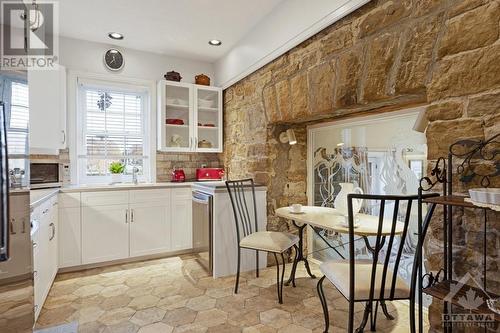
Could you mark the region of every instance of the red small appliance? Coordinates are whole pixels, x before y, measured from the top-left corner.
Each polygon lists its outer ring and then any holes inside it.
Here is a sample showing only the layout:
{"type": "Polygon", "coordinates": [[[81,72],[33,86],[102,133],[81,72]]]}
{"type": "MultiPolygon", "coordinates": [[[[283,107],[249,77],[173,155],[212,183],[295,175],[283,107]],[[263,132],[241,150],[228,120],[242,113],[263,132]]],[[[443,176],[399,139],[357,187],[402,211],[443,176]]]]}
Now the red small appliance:
{"type": "Polygon", "coordinates": [[[175,168],[174,169],[172,172],[171,181],[174,182],[184,182],[186,178],[183,169],[179,169],[175,168]]]}
{"type": "Polygon", "coordinates": [[[196,179],[199,181],[218,180],[222,180],[224,175],[224,170],[221,168],[199,168],[197,169],[196,170],[196,179]]]}

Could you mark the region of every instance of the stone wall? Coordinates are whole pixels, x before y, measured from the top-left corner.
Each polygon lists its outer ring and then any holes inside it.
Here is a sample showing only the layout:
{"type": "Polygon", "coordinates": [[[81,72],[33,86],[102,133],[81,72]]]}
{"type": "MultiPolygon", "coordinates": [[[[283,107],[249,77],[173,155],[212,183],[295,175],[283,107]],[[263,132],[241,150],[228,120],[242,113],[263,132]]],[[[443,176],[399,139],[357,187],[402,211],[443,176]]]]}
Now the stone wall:
{"type": "MultiPolygon", "coordinates": [[[[500,2],[495,0],[382,0],[371,2],[276,59],[226,90],[224,94],[225,135],[224,160],[231,178],[251,176],[268,186],[268,230],[287,230],[288,226],[274,216],[274,208],[293,202],[306,203],[306,128],[307,122],[394,110],[416,105],[426,105],[430,123],[427,129],[428,155],[431,164],[438,157],[446,154],[450,143],[462,138],[487,138],[500,131],[500,45],[499,34],[500,2]],[[278,141],[278,134],[291,124],[298,134],[300,144],[291,147],[278,141]]],[[[478,258],[482,233],[475,213],[458,211],[455,231],[457,275],[467,271],[477,273],[481,262],[478,258]]],[[[500,215],[491,215],[488,236],[488,283],[498,292],[500,288],[499,257],[500,238],[498,222],[500,215]]],[[[441,232],[439,223],[434,223],[430,235],[428,258],[441,258],[439,244],[441,232]]],[[[432,270],[441,266],[440,260],[429,260],[428,265],[432,270]]],[[[467,187],[457,183],[456,191],[463,192],[467,187]]],[[[432,320],[435,330],[440,323],[440,318],[432,320]]]]}

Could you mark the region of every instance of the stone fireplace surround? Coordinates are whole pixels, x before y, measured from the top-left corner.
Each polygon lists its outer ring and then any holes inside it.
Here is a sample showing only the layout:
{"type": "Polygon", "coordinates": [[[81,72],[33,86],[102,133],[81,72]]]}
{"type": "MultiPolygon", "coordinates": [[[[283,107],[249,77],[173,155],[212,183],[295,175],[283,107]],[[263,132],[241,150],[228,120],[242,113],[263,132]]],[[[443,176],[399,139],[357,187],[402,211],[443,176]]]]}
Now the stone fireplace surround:
{"type": "MultiPolygon", "coordinates": [[[[287,230],[291,227],[274,215],[274,209],[295,202],[307,203],[306,190],[306,126],[311,123],[390,111],[425,104],[430,122],[426,130],[429,166],[439,157],[446,155],[450,144],[462,138],[484,139],[500,132],[500,0],[382,0],[371,2],[317,34],[224,91],[225,141],[223,159],[230,178],[251,176],[268,186],[268,230],[287,230]],[[299,144],[292,146],[278,142],[279,133],[288,128],[294,128],[299,144]]],[[[455,274],[461,277],[466,271],[475,274],[481,271],[482,226],[474,211],[456,209],[454,218],[455,274]]],[[[500,293],[500,226],[500,214],[490,213],[487,239],[488,259],[488,284],[493,292],[500,293]]],[[[426,246],[428,270],[442,267],[441,256],[442,223],[438,212],[429,232],[426,246]]],[[[434,301],[429,312],[432,329],[439,332],[441,323],[441,305],[434,301]]],[[[457,181],[453,189],[465,194],[467,187],[457,181]]],[[[500,180],[495,178],[492,187],[500,187],[500,180]]],[[[478,186],[477,182],[468,186],[478,186]]]]}

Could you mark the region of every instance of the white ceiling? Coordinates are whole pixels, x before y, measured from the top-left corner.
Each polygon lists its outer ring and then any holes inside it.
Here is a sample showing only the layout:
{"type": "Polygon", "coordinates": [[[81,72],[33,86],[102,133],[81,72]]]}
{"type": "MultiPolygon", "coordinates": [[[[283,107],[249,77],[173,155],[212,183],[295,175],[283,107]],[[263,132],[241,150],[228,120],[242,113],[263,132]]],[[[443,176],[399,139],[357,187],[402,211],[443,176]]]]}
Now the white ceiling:
{"type": "Polygon", "coordinates": [[[60,35],[68,37],[90,41],[115,44],[122,47],[210,62],[214,62],[226,53],[275,7],[284,0],[130,0],[62,0],[59,7],[60,13],[60,35]],[[125,39],[121,41],[112,41],[106,34],[113,31],[124,33],[125,39]],[[208,45],[208,41],[214,38],[222,40],[222,46],[216,47],[208,45]]]}

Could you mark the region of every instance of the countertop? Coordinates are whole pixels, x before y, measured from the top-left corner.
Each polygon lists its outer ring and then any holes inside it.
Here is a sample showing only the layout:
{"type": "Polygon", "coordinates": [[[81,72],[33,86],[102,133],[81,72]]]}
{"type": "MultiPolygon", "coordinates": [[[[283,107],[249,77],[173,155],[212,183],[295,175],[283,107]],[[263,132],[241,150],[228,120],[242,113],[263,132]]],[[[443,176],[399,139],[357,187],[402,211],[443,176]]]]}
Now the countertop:
{"type": "MultiPolygon", "coordinates": [[[[131,190],[153,189],[170,188],[187,188],[194,187],[200,189],[206,188],[205,189],[213,191],[225,191],[226,187],[224,181],[204,181],[200,182],[192,181],[187,182],[175,182],[153,183],[139,183],[137,186],[131,183],[117,184],[112,185],[108,184],[76,185],[67,186],[59,188],[41,189],[32,189],[30,192],[30,207],[34,207],[40,204],[59,192],[68,193],[104,191],[131,190]]],[[[266,190],[265,186],[256,184],[256,190],[266,190]]]]}
{"type": "Polygon", "coordinates": [[[49,189],[34,189],[30,191],[30,208],[35,207],[47,200],[58,193],[59,193],[60,188],[51,188],[49,189]]]}
{"type": "Polygon", "coordinates": [[[106,191],[127,190],[145,189],[158,188],[175,188],[190,187],[195,182],[166,182],[162,183],[140,183],[136,185],[130,183],[116,184],[112,185],[108,184],[76,185],[67,186],[60,188],[60,191],[65,193],[78,192],[106,191]]]}
{"type": "MultiPolygon", "coordinates": [[[[211,192],[222,192],[226,191],[226,186],[225,181],[206,181],[204,182],[197,182],[193,183],[193,187],[197,189],[203,190],[204,189],[208,190],[211,192]]],[[[266,186],[261,184],[255,183],[255,190],[258,191],[266,190],[267,188],[266,186]]]]}

